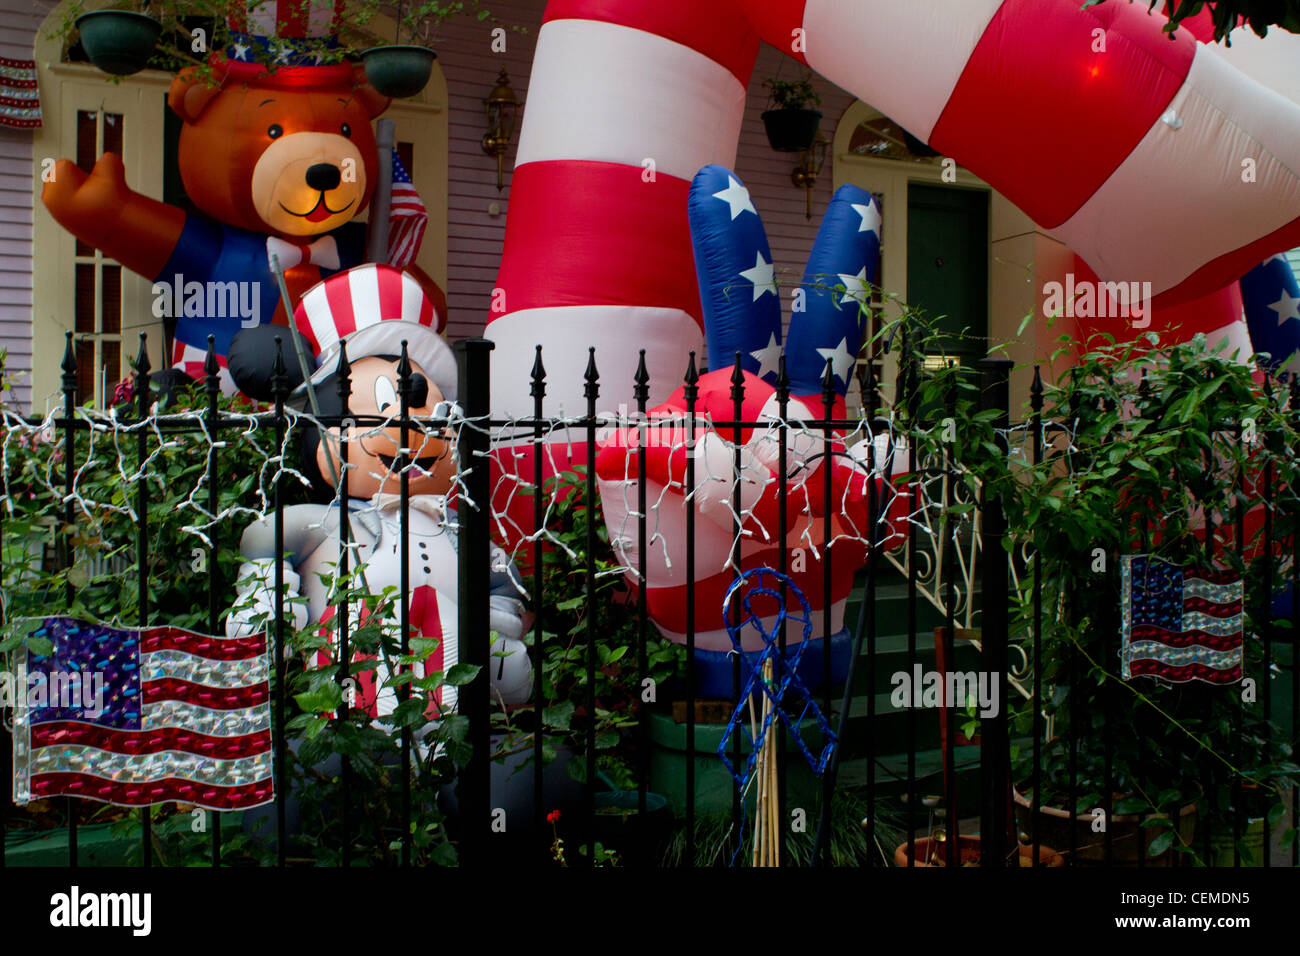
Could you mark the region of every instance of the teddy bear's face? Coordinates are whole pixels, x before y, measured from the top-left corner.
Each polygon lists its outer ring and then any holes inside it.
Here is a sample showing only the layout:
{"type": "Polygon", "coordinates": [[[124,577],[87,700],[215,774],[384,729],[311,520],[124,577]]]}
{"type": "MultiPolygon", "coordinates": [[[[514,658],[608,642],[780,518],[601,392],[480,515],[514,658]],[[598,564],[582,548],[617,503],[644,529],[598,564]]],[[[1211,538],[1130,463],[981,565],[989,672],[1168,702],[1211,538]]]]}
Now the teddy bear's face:
{"type": "Polygon", "coordinates": [[[253,205],[261,221],[271,231],[288,235],[306,236],[328,231],[350,220],[369,199],[366,155],[375,152],[368,119],[360,116],[357,129],[346,119],[304,124],[303,117],[279,105],[275,97],[269,97],[253,110],[259,120],[266,121],[265,147],[253,166],[250,185],[253,205]],[[311,127],[335,125],[334,131],[322,131],[311,127]]]}
{"type": "Polygon", "coordinates": [[[377,173],[377,151],[370,120],[388,103],[368,88],[339,83],[335,88],[284,88],[227,82],[223,87],[189,89],[168,99],[185,121],[180,137],[179,164],[188,196],[204,213],[230,225],[293,239],[321,235],[355,218],[369,201],[377,173]]]}

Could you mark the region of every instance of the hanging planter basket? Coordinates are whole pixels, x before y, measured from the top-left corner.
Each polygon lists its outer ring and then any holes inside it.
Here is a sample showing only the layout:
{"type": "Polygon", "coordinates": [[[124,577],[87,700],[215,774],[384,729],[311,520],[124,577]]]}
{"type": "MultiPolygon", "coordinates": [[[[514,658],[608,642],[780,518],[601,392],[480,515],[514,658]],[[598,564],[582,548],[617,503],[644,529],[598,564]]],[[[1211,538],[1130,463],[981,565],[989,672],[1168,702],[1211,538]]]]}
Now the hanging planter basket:
{"type": "Polygon", "coordinates": [[[362,55],[367,80],[374,89],[383,95],[394,99],[411,97],[420,93],[428,83],[436,55],[434,51],[425,47],[410,45],[392,45],[369,48],[362,55]]]}
{"type": "Polygon", "coordinates": [[[802,152],[810,148],[815,140],[823,114],[819,111],[807,109],[776,109],[764,112],[762,116],[769,142],[773,149],[780,152],[802,152]]]}
{"type": "Polygon", "coordinates": [[[83,48],[90,62],[100,70],[113,75],[130,75],[144,69],[153,54],[162,28],[158,21],[142,13],[119,10],[100,10],[81,15],[75,22],[83,48]]]}

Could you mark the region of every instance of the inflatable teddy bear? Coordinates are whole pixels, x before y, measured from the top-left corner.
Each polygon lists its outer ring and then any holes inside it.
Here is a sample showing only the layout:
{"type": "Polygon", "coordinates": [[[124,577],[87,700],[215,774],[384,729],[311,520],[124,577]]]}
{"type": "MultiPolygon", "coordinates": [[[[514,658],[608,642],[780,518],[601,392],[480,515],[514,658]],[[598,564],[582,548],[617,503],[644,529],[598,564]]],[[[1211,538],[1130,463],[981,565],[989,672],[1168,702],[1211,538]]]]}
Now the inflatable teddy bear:
{"type": "MultiPolygon", "coordinates": [[[[88,175],[70,160],[59,160],[41,198],[55,220],[81,240],[155,283],[155,314],[174,321],[172,364],[200,379],[209,334],[214,336],[224,391],[233,390],[224,360],[233,336],[243,328],[286,321],[269,255],[277,254],[293,302],[323,278],[365,261],[366,225],[356,220],[371,200],[381,163],[371,123],[391,102],[366,83],[363,68],[355,64],[292,65],[269,72],[262,65],[235,59],[242,46],[213,57],[211,81],[184,70],[170,85],[168,107],[183,120],[177,160],[187,196],[203,215],[195,215],[134,191],[126,184],[121,156],[104,153],[88,175]]],[[[445,297],[434,281],[413,265],[414,274],[445,324],[445,297]]]]}
{"type": "MultiPolygon", "coordinates": [[[[312,380],[322,416],[395,417],[399,411],[397,366],[404,340],[412,368],[411,418],[447,418],[456,396],[457,370],[451,351],[435,330],[436,309],[414,278],[387,265],[368,264],[329,277],[304,295],[295,312],[295,330],[318,364],[312,380]],[[345,410],[336,373],[341,342],[345,342],[350,365],[350,396],[345,410]]],[[[436,638],[441,643],[416,674],[450,670],[458,658],[458,568],[456,531],[447,524],[447,500],[457,468],[450,435],[411,432],[409,484],[409,618],[412,637],[436,638]]],[[[352,538],[351,563],[373,596],[401,583],[399,428],[357,426],[348,442],[348,510],[352,538]]],[[[296,626],[328,621],[334,610],[329,591],[339,556],[340,505],[333,499],[329,503],[296,505],[283,509],[285,599],[305,595],[308,605],[291,604],[296,626]]],[[[524,644],[526,592],[512,563],[500,548],[490,548],[490,576],[491,686],[505,704],[526,702],[532,683],[532,667],[524,644]]],[[[228,636],[254,634],[274,612],[275,534],[272,514],[250,525],[242,535],[241,597],[227,620],[228,636]]],[[[239,390],[255,398],[269,399],[276,351],[274,337],[280,333],[286,354],[292,348],[288,330],[267,326],[240,332],[229,353],[229,369],[239,390]]],[[[334,497],[342,467],[337,429],[323,435],[312,425],[304,436],[302,474],[313,476],[323,497],[334,497]]],[[[375,669],[359,671],[356,706],[377,717],[391,713],[397,702],[394,691],[383,687],[389,673],[382,662],[375,669]]],[[[292,358],[287,356],[293,403],[303,404],[306,388],[292,358]]],[[[434,699],[444,708],[454,706],[456,687],[443,686],[434,699]]]]}

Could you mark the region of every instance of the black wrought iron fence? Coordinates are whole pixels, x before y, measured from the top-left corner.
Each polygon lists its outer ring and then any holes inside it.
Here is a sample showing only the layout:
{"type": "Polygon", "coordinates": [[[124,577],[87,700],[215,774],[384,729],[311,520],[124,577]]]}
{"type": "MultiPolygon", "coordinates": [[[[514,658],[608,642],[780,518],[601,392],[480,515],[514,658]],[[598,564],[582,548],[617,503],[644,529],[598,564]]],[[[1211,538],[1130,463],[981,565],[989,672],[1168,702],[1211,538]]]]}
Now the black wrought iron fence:
{"type": "MultiPolygon", "coordinates": [[[[133,495],[137,626],[150,625],[151,528],[174,517],[153,512],[144,462],[177,435],[203,436],[206,459],[202,492],[189,498],[203,513],[207,631],[218,635],[234,598],[221,554],[238,549],[237,526],[220,522],[221,460],[235,437],[256,430],[272,437],[267,466],[275,554],[285,555],[285,509],[296,473],[289,459],[293,437],[306,421],[342,437],[336,503],[349,501],[348,447],[361,436],[397,428],[402,578],[394,601],[400,674],[411,671],[409,524],[413,437],[455,432],[459,655],[474,671],[455,694],[467,752],[456,773],[455,812],[447,824],[462,866],[487,866],[501,850],[501,784],[492,777],[502,707],[493,699],[489,568],[493,536],[507,529],[509,551],[521,562],[532,620],[527,642],[533,665],[531,703],[516,711],[532,736],[525,741],[531,796],[529,851],[540,866],[559,856],[550,806],[546,709],[573,704],[583,793],[574,832],[586,848],[568,862],[598,863],[600,637],[617,613],[636,635],[632,722],[617,740],[636,779],[622,813],[637,822],[620,859],[653,865],[651,717],[672,712],[684,731],[684,804],[678,826],[686,865],[698,863],[701,716],[697,638],[715,592],[702,582],[711,574],[742,575],[765,553],[786,602],[795,599],[792,534],[820,565],[820,601],[808,616],[821,635],[820,669],[809,698],[827,722],[816,807],[791,806],[790,769],[801,757],[778,721],[765,810],[776,823],[774,862],[830,864],[845,762],[862,761],[860,828],[870,848],[905,838],[904,865],[962,865],[962,818],[978,817],[980,864],[1120,862],[1130,816],[1139,818],[1135,864],[1193,861],[1181,817],[1159,811],[1182,794],[1136,802],[1144,783],[1120,773],[1131,687],[1112,673],[1122,654],[1121,605],[1108,616],[1071,596],[1103,585],[1120,594],[1122,553],[1102,549],[1109,564],[1092,579],[1082,570],[1093,552],[1081,542],[1076,576],[1037,557],[1060,523],[1058,510],[1026,522],[1026,497],[1003,500],[1023,474],[1054,480],[1102,454],[1078,442],[1080,415],[1141,421],[1146,409],[1098,408],[1045,418],[1043,381],[1035,374],[1026,422],[1011,422],[1010,361],[993,357],[943,378],[927,398],[921,365],[905,346],[892,405],[867,365],[852,386],[861,391],[862,417],[848,416],[830,364],[819,396],[792,396],[783,366],[774,384],[743,374],[739,355],[727,378],[729,414],[719,414],[717,378],[709,400],[692,353],[669,412],[650,408],[651,383],[642,363],[629,387],[637,408],[631,421],[597,411],[603,382],[592,349],[584,380],[585,413],[568,418],[548,413],[542,349],[532,370],[532,416],[496,417],[491,407],[491,342],[458,342],[459,404],[438,418],[411,416],[414,373],[402,355],[395,410],[385,415],[318,415],[295,409],[283,355],[276,366],[270,409],[222,409],[216,360],[209,354],[203,408],[178,414],[155,408],[142,343],[131,415],[76,408],[76,360],[70,335],[63,367],[64,413],[46,422],[6,414],[10,434],[52,428],[62,449],[61,478],[61,519],[54,529],[58,568],[74,567],[85,502],[79,496],[78,438],[99,431],[132,444],[140,475],[123,475],[122,495],[133,495]],[[922,665],[921,612],[939,613],[936,641],[947,671],[956,668],[958,641],[977,633],[980,669],[998,706],[978,715],[978,791],[962,791],[958,701],[941,690],[939,770],[922,771],[920,738],[936,725],[931,712],[909,700],[903,772],[882,780],[881,688],[886,623],[877,617],[885,578],[903,589],[906,675],[922,665]],[[571,559],[547,525],[558,497],[573,495],[586,512],[572,572],[581,574],[582,627],[577,637],[552,630],[560,609],[546,605],[546,564],[571,559]],[[731,542],[721,567],[701,568],[697,544],[703,483],[713,478],[728,486],[708,500],[731,511],[731,542]],[[655,620],[653,549],[681,545],[680,630],[655,620]],[[621,449],[626,513],[617,526],[597,523],[599,460],[611,434],[621,449]],[[525,449],[526,472],[512,475],[532,504],[506,521],[491,508],[505,449],[525,449]],[[548,699],[547,653],[556,641],[579,653],[582,675],[573,700],[548,699]],[[648,649],[660,629],[685,645],[681,678],[642,694],[651,671],[648,649]],[[577,482],[556,492],[544,447],[562,437],[583,450],[577,482]],[[845,566],[852,570],[853,625],[836,629],[835,604],[845,566]],[[776,413],[745,417],[747,390],[770,389],[776,413]],[[631,602],[617,609],[599,599],[601,581],[625,580],[631,602]],[[721,441],[732,463],[726,476],[701,451],[709,434],[721,441]],[[1091,658],[1085,641],[1056,634],[1102,633],[1103,660],[1091,658]],[[652,455],[666,454],[667,482],[651,491],[652,455]],[[682,541],[665,540],[668,509],[681,513],[682,541]],[[1084,687],[1099,688],[1101,734],[1085,697],[1084,687]],[[837,629],[849,647],[840,664],[830,650],[837,629]],[[940,826],[921,816],[936,801],[944,811],[940,826]],[[801,830],[791,820],[808,808],[813,825],[801,830]],[[616,560],[600,568],[597,554],[608,545],[616,560]],[[1049,807],[1050,781],[1065,809],[1049,807]],[[1100,794],[1094,808],[1079,806],[1091,790],[1100,794]]],[[[1216,534],[1217,505],[1206,506],[1199,525],[1205,561],[1237,568],[1246,579],[1241,674],[1260,689],[1264,720],[1247,719],[1238,693],[1224,755],[1191,732],[1187,760],[1204,769],[1199,860],[1214,862],[1217,828],[1229,819],[1233,863],[1254,813],[1243,796],[1263,775],[1240,769],[1248,750],[1282,753],[1268,764],[1270,785],[1291,785],[1289,750],[1297,738],[1296,608],[1275,609],[1274,591],[1297,586],[1295,499],[1276,473],[1276,461],[1292,447],[1300,405],[1292,382],[1289,407],[1267,392],[1278,419],[1221,423],[1214,432],[1238,441],[1258,425],[1259,473],[1225,475],[1207,450],[1205,487],[1230,490],[1235,538],[1228,550],[1216,534]],[[1247,517],[1257,505],[1263,520],[1256,540],[1247,540],[1247,517]],[[1274,692],[1289,676],[1290,702],[1277,707],[1274,692]]],[[[290,863],[291,725],[301,707],[290,699],[291,624],[283,563],[276,560],[269,620],[276,864],[290,863]]],[[[412,790],[413,762],[433,759],[407,722],[398,721],[396,863],[423,861],[412,790]]],[[[732,653],[725,744],[734,767],[749,766],[743,688],[762,657],[732,653]]],[[[744,776],[732,790],[724,857],[735,862],[755,838],[758,785],[744,776]]],[[[338,777],[338,863],[351,865],[361,824],[353,797],[356,753],[341,753],[338,777]]],[[[355,611],[343,589],[328,633],[339,686],[353,678],[355,611]]],[[[1181,713],[1211,715],[1233,688],[1199,684],[1177,691],[1181,713]]],[[[1120,537],[1147,551],[1171,519],[1153,503],[1152,514],[1120,537]]],[[[338,521],[340,579],[350,575],[354,519],[345,505],[338,521]]],[[[782,615],[772,639],[777,675],[800,641],[782,615]]],[[[64,797],[69,865],[78,864],[78,803],[64,797]]],[[[77,606],[74,577],[64,574],[62,605],[51,595],[42,613],[59,614],[77,606]]],[[[776,702],[799,732],[798,684],[786,683],[776,702]]],[[[151,811],[140,812],[142,865],[156,856],[151,811]]],[[[717,632],[742,624],[738,601],[716,606],[717,632]]],[[[209,861],[223,865],[223,826],[211,826],[209,861]]],[[[343,408],[352,386],[345,351],[336,372],[343,408]]],[[[412,699],[413,675],[394,681],[399,707],[412,699]]],[[[1267,838],[1286,823],[1273,814],[1265,825],[1263,864],[1271,863],[1267,838]]],[[[332,719],[343,724],[358,717],[343,694],[332,719]]],[[[8,792],[2,805],[6,837],[15,831],[14,809],[8,792]]],[[[5,589],[23,588],[21,576],[7,569],[5,589]]]]}

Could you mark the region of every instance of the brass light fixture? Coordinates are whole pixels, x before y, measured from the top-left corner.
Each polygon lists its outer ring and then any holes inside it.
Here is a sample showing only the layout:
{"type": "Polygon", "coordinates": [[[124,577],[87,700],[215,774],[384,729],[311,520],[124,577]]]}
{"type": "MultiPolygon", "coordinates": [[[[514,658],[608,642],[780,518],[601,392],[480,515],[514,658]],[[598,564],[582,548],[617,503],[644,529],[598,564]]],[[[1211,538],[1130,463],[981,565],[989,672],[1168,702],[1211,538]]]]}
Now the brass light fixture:
{"type": "Polygon", "coordinates": [[[488,121],[488,132],[482,137],[482,149],[487,155],[497,157],[497,186],[499,193],[503,188],[503,162],[515,125],[520,104],[510,84],[506,70],[502,68],[497,79],[497,83],[484,102],[488,121]]]}
{"type": "Polygon", "coordinates": [[[790,175],[795,186],[806,190],[806,219],[811,219],[812,208],[811,203],[812,192],[825,161],[830,143],[824,134],[819,130],[812,145],[800,154],[800,159],[790,175]]]}

